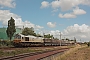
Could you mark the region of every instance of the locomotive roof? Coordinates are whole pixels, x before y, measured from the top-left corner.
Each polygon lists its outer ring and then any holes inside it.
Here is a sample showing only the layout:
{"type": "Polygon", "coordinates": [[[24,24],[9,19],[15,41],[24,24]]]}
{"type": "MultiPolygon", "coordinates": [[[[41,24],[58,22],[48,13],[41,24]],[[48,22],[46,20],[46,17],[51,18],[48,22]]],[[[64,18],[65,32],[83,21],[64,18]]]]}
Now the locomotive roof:
{"type": "Polygon", "coordinates": [[[41,38],[42,40],[42,37],[37,37],[30,35],[28,35],[26,36],[19,33],[18,35],[22,36],[20,37],[25,37],[36,38],[41,38]]]}

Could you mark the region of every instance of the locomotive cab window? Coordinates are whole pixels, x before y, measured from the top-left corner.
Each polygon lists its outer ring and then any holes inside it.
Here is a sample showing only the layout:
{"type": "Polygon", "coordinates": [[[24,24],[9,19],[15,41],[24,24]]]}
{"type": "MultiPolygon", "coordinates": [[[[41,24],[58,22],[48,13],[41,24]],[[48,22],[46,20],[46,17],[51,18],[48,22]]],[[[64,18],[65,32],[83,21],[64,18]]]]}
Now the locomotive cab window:
{"type": "Polygon", "coordinates": [[[24,39],[23,36],[22,39],[24,39]]]}
{"type": "Polygon", "coordinates": [[[17,39],[21,39],[21,36],[17,34],[16,34],[14,38],[17,39]]]}
{"type": "Polygon", "coordinates": [[[29,41],[29,37],[25,37],[25,41],[29,41]]]}

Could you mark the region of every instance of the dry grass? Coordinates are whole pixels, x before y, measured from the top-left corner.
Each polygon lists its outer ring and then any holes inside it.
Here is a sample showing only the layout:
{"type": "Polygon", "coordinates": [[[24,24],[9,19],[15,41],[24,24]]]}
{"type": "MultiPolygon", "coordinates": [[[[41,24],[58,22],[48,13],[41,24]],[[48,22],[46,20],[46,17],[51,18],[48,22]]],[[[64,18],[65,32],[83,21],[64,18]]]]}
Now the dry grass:
{"type": "Polygon", "coordinates": [[[77,51],[76,51],[69,55],[70,56],[65,58],[67,59],[64,60],[90,60],[90,47],[88,48],[84,48],[80,49],[77,51]]]}
{"type": "Polygon", "coordinates": [[[85,45],[83,46],[79,45],[75,45],[77,46],[72,46],[74,47],[70,49],[67,51],[63,53],[65,54],[60,55],[53,59],[54,60],[74,60],[72,59],[79,60],[83,60],[85,58],[81,57],[77,58],[79,59],[75,59],[76,57],[76,53],[75,52],[80,49],[83,50],[81,49],[87,46],[85,45]],[[74,53],[75,56],[72,58],[73,57],[69,57],[73,55],[74,53]]]}

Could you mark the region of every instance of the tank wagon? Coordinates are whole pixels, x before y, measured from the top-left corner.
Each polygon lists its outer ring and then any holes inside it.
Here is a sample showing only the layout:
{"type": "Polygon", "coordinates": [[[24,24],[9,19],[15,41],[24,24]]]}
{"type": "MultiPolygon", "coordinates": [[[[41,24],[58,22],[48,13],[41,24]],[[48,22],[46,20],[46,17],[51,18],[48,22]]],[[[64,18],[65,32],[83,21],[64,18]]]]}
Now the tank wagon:
{"type": "Polygon", "coordinates": [[[45,39],[41,37],[37,37],[29,35],[27,36],[20,34],[16,34],[14,37],[13,43],[14,41],[14,46],[18,46],[16,47],[20,46],[18,47],[27,46],[55,46],[60,45],[60,40],[49,39],[45,39]]]}

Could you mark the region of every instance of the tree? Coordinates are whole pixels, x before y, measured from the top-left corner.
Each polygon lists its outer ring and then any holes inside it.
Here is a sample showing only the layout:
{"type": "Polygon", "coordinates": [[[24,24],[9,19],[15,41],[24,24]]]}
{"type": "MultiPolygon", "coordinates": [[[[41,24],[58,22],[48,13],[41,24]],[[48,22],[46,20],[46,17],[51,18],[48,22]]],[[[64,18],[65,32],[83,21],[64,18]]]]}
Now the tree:
{"type": "Polygon", "coordinates": [[[39,34],[36,34],[37,37],[44,37],[39,34]]]}
{"type": "Polygon", "coordinates": [[[53,35],[47,34],[48,35],[44,35],[44,38],[54,38],[53,35]]]}
{"type": "Polygon", "coordinates": [[[56,40],[60,40],[58,38],[54,38],[56,40]]]}
{"type": "Polygon", "coordinates": [[[27,27],[23,29],[25,30],[22,31],[22,34],[28,36],[26,35],[31,35],[36,36],[36,33],[34,33],[34,29],[32,27],[30,28],[27,27]]]}
{"type": "Polygon", "coordinates": [[[65,39],[69,41],[69,38],[67,38],[65,39]]]}
{"type": "Polygon", "coordinates": [[[7,35],[10,39],[11,40],[13,36],[16,31],[15,26],[15,21],[11,16],[11,18],[8,22],[8,26],[6,31],[7,35]]]}

